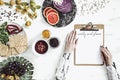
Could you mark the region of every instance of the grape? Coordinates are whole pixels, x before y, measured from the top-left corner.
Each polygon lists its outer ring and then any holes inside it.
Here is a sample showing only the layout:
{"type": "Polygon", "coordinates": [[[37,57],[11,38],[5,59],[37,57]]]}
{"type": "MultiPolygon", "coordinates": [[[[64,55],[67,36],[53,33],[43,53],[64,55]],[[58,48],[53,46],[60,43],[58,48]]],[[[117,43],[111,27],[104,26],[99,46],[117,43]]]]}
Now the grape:
{"type": "Polygon", "coordinates": [[[12,65],[14,63],[10,62],[9,61],[8,65],[12,65]]]}
{"type": "Polygon", "coordinates": [[[19,72],[18,75],[21,76],[24,74],[25,74],[26,70],[26,68],[24,67],[22,67],[19,72]]]}
{"type": "Polygon", "coordinates": [[[20,62],[14,61],[13,62],[9,62],[4,66],[0,72],[1,73],[3,73],[7,75],[11,75],[18,74],[16,75],[21,76],[25,74],[26,70],[25,64],[23,65],[24,64],[20,64],[20,62]]]}

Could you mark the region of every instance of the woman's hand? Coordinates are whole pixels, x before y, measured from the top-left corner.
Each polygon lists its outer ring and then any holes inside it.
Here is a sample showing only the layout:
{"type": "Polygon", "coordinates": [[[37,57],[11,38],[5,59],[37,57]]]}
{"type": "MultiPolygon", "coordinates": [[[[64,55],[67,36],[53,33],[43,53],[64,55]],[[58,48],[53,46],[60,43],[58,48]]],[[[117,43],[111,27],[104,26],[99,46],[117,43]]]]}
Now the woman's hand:
{"type": "Polygon", "coordinates": [[[107,47],[105,47],[101,46],[100,49],[101,49],[101,53],[103,57],[104,61],[106,65],[107,66],[111,66],[112,64],[112,56],[110,52],[107,47]]]}
{"type": "Polygon", "coordinates": [[[67,53],[71,53],[73,51],[77,44],[78,39],[76,39],[76,31],[75,30],[71,32],[69,32],[71,33],[67,35],[66,40],[65,48],[64,52],[67,53]]]}

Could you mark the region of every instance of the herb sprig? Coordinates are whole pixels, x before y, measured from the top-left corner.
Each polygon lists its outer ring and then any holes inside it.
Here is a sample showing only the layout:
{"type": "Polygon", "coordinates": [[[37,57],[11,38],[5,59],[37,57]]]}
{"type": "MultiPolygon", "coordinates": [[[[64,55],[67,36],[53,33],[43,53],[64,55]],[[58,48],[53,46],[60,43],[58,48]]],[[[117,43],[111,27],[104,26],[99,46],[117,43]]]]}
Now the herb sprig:
{"type": "Polygon", "coordinates": [[[0,27],[0,43],[5,44],[6,46],[6,44],[9,40],[9,35],[7,31],[6,30],[7,22],[4,22],[0,27]]]}

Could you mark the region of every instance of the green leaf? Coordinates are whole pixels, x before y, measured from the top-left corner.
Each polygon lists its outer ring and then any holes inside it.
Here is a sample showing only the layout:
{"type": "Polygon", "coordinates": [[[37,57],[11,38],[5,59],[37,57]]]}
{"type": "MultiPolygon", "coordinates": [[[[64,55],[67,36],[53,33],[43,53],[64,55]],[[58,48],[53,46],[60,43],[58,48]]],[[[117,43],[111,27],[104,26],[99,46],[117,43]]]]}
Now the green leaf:
{"type": "Polygon", "coordinates": [[[19,60],[19,62],[23,63],[24,58],[22,57],[20,57],[19,60]]]}
{"type": "Polygon", "coordinates": [[[15,61],[15,57],[11,57],[11,60],[12,62],[15,61]]]}
{"type": "Polygon", "coordinates": [[[18,6],[15,7],[18,9],[22,9],[22,7],[18,5],[18,6]]]}
{"type": "Polygon", "coordinates": [[[28,14],[29,18],[33,19],[33,15],[32,14],[28,12],[28,14]]]}
{"type": "Polygon", "coordinates": [[[30,4],[26,2],[22,2],[21,5],[24,6],[28,6],[30,4]]]}
{"type": "Polygon", "coordinates": [[[9,62],[7,60],[3,60],[3,61],[5,64],[9,62]]]}
{"type": "Polygon", "coordinates": [[[11,4],[6,2],[4,4],[11,7],[11,4]]]}
{"type": "Polygon", "coordinates": [[[4,65],[2,64],[4,63],[0,62],[0,68],[4,65]]]}
{"type": "Polygon", "coordinates": [[[38,5],[37,4],[36,9],[40,9],[41,7],[42,6],[38,5]]]}
{"type": "Polygon", "coordinates": [[[36,8],[34,7],[30,7],[30,8],[34,13],[36,10],[36,8]]]}
{"type": "Polygon", "coordinates": [[[19,56],[18,56],[14,58],[16,59],[15,60],[19,62],[19,56]]]}
{"type": "Polygon", "coordinates": [[[34,0],[30,0],[30,3],[35,3],[34,0]]]}
{"type": "Polygon", "coordinates": [[[28,71],[29,75],[33,75],[33,71],[29,71],[29,73],[28,71]]]}
{"type": "Polygon", "coordinates": [[[7,22],[4,22],[0,27],[0,41],[2,44],[6,44],[9,40],[8,33],[6,30],[7,22]]]}
{"type": "Polygon", "coordinates": [[[36,6],[36,4],[32,2],[31,4],[30,2],[30,7],[32,7],[36,6]]]}
{"type": "Polygon", "coordinates": [[[6,28],[7,24],[7,22],[4,22],[0,27],[5,28],[6,28]]]}

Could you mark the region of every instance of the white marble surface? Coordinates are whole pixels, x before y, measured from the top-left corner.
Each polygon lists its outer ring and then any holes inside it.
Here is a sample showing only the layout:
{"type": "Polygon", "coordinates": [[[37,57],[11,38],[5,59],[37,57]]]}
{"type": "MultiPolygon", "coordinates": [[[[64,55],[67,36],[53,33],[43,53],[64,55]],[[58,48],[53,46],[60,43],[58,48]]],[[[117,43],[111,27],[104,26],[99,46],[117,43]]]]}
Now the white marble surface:
{"type": "MultiPolygon", "coordinates": [[[[39,16],[38,17],[35,21],[34,19],[32,26],[28,28],[25,28],[25,30],[28,36],[29,44],[29,48],[26,52],[19,55],[20,56],[22,56],[26,58],[32,62],[35,68],[33,78],[36,80],[48,80],[54,76],[54,74],[58,61],[60,57],[63,53],[64,46],[66,34],[72,30],[74,29],[74,24],[81,24],[91,22],[100,24],[100,23],[105,25],[105,44],[110,50],[113,56],[113,60],[115,61],[117,65],[118,71],[120,74],[120,8],[120,0],[110,0],[110,3],[106,5],[106,7],[105,8],[98,11],[97,13],[93,14],[85,15],[83,16],[79,14],[79,12],[77,14],[74,21],[69,25],[65,27],[60,28],[56,28],[52,27],[45,22],[42,16],[41,11],[40,9],[38,12],[39,16]],[[43,39],[41,35],[42,30],[44,30],[45,29],[49,29],[51,32],[51,37],[58,37],[60,41],[60,46],[56,49],[49,48],[48,52],[46,54],[37,56],[33,54],[32,47],[33,42],[37,39],[43,39]]],[[[78,67],[73,65],[73,55],[72,53],[71,60],[71,66],[68,76],[69,74],[69,78],[66,80],[90,80],[107,80],[107,78],[105,66],[95,67],[87,67],[81,66],[83,67],[78,67]]],[[[36,0],[37,3],[42,4],[43,0],[36,0]]],[[[22,25],[23,23],[23,21],[18,20],[16,22],[22,25]]],[[[80,0],[75,0],[75,1],[79,6],[78,1],[80,0]]],[[[0,61],[7,58],[1,58],[0,56],[0,61]]],[[[79,11],[79,7],[76,8],[78,8],[78,12],[79,11]]]]}

